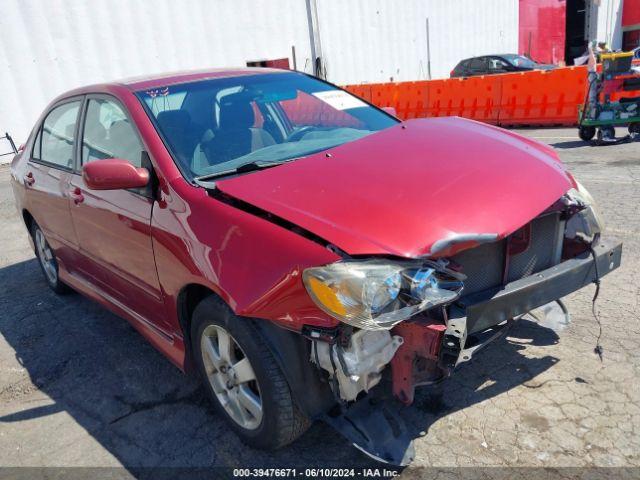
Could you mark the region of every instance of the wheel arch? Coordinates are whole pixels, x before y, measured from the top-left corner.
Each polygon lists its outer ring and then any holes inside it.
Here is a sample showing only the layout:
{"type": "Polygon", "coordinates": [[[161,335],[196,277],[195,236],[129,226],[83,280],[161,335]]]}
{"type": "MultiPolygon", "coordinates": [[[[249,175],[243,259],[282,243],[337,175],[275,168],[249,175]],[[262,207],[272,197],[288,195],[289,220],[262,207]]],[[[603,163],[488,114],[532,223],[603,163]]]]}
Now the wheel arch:
{"type": "Polygon", "coordinates": [[[23,208],[22,211],[22,217],[26,227],[29,232],[31,232],[31,230],[32,226],[35,221],[31,213],[25,208],[23,208]]]}
{"type": "Polygon", "coordinates": [[[185,355],[184,370],[188,373],[193,373],[196,371],[193,357],[193,351],[191,343],[191,323],[194,311],[198,304],[207,297],[212,295],[217,297],[222,301],[221,297],[212,289],[202,284],[196,283],[191,283],[184,286],[180,291],[177,297],[177,314],[179,323],[183,336],[185,348],[185,355]]]}
{"type": "MultiPolygon", "coordinates": [[[[253,324],[267,345],[288,382],[293,396],[301,410],[309,417],[316,418],[335,405],[335,399],[327,383],[322,379],[319,370],[312,365],[310,358],[310,345],[307,340],[298,333],[280,327],[268,320],[245,317],[237,317],[253,324]]],[[[194,311],[198,304],[207,297],[214,296],[233,313],[227,302],[211,288],[197,283],[184,285],[177,297],[178,318],[183,334],[185,349],[185,359],[184,368],[186,373],[193,373],[197,371],[193,354],[193,346],[191,342],[191,324],[194,311]]]]}

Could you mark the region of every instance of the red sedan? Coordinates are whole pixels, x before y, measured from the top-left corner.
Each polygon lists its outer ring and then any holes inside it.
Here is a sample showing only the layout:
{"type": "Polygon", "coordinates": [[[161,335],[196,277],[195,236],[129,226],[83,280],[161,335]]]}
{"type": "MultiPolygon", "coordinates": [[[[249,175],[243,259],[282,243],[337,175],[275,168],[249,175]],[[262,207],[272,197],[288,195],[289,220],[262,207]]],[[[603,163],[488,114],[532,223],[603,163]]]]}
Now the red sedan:
{"type": "Polygon", "coordinates": [[[12,162],[12,183],[18,209],[30,234],[47,283],[56,293],[81,292],[126,319],[178,368],[199,373],[214,404],[248,445],[274,449],[297,439],[315,418],[330,423],[363,451],[383,461],[404,465],[412,458],[411,437],[394,406],[413,402],[415,386],[440,382],[528,311],[549,303],[604,276],[620,264],[621,244],[601,235],[601,223],[590,195],[565,169],[551,148],[501,129],[454,117],[402,121],[334,86],[304,74],[266,69],[243,69],[189,73],[91,86],[71,91],[54,100],[38,120],[24,148],[12,162]]]}

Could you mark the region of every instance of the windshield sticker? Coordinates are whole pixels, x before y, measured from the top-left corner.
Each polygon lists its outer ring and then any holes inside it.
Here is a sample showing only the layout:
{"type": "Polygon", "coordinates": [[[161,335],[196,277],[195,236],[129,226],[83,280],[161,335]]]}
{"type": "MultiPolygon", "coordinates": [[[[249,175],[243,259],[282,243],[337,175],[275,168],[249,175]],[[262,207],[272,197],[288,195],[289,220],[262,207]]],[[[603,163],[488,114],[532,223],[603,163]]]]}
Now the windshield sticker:
{"type": "Polygon", "coordinates": [[[169,87],[164,87],[166,88],[145,91],[145,93],[152,98],[154,98],[158,96],[167,96],[169,93],[169,87]]]}
{"type": "Polygon", "coordinates": [[[337,110],[345,110],[354,108],[365,107],[367,104],[346,92],[339,90],[333,90],[329,91],[317,92],[311,94],[337,110]]]}

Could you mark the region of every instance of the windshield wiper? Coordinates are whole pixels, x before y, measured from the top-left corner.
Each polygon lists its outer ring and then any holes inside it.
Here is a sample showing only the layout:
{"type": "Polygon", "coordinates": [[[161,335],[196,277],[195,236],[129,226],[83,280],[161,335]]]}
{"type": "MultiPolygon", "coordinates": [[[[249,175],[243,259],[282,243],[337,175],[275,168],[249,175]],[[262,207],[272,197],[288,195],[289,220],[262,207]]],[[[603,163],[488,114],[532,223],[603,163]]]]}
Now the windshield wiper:
{"type": "Polygon", "coordinates": [[[235,168],[224,170],[210,174],[200,176],[193,179],[196,184],[205,188],[215,188],[215,183],[213,180],[230,175],[241,173],[246,173],[273,167],[295,160],[295,159],[288,159],[279,161],[267,162],[257,162],[255,161],[243,164],[235,168]]]}

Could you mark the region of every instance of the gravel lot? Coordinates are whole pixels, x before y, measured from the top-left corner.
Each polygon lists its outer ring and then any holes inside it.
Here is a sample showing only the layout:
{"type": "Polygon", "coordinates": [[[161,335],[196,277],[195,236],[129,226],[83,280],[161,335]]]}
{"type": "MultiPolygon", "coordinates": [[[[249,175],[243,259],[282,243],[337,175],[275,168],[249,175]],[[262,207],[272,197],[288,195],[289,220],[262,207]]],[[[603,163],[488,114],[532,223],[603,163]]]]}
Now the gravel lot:
{"type": "MultiPolygon", "coordinates": [[[[322,466],[373,465],[329,428],[318,424],[293,445],[272,454],[246,448],[209,408],[196,382],[180,373],[126,323],[80,295],[59,297],[48,290],[28,243],[26,232],[15,211],[7,167],[0,168],[0,466],[125,467],[134,474],[137,467],[172,467],[317,465],[322,466]]],[[[446,383],[443,401],[435,405],[423,391],[408,416],[427,434],[416,441],[417,459],[402,475],[417,476],[421,467],[488,466],[543,466],[547,467],[640,466],[640,306],[640,262],[640,143],[591,148],[578,140],[576,129],[521,130],[523,134],[553,145],[563,160],[599,202],[610,232],[624,240],[623,266],[604,280],[598,304],[603,325],[604,362],[593,353],[598,328],[591,314],[592,285],[566,299],[573,323],[560,334],[527,321],[517,323],[508,338],[484,351],[446,383]]]]}

